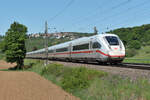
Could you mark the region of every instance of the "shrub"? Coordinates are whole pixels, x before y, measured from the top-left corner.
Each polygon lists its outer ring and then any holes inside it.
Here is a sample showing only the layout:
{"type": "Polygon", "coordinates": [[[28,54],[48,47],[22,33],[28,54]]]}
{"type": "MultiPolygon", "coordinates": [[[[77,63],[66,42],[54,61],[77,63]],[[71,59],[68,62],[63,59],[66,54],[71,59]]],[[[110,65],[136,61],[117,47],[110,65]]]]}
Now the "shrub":
{"type": "Polygon", "coordinates": [[[134,49],[127,49],[126,52],[126,57],[132,57],[136,55],[137,53],[138,52],[134,49]]]}
{"type": "Polygon", "coordinates": [[[62,64],[58,64],[54,63],[55,64],[51,64],[47,66],[42,70],[41,75],[48,74],[52,74],[56,76],[58,76],[62,74],[64,70],[64,66],[62,64]]]}
{"type": "Polygon", "coordinates": [[[140,49],[141,47],[141,43],[139,41],[135,40],[133,41],[129,44],[129,48],[140,49]]]}
{"type": "Polygon", "coordinates": [[[60,81],[62,81],[62,85],[63,89],[67,90],[67,91],[71,92],[72,90],[79,89],[87,88],[89,86],[89,82],[88,77],[87,69],[86,69],[82,67],[83,68],[76,68],[72,70],[72,71],[65,74],[63,79],[60,81]]]}
{"type": "Polygon", "coordinates": [[[69,92],[72,92],[76,90],[79,90],[87,88],[90,84],[90,83],[93,79],[97,77],[101,77],[107,74],[104,72],[99,72],[95,70],[91,70],[84,67],[79,67],[81,68],[76,68],[72,69],[72,71],[65,73],[63,79],[61,80],[62,88],[69,92]]]}

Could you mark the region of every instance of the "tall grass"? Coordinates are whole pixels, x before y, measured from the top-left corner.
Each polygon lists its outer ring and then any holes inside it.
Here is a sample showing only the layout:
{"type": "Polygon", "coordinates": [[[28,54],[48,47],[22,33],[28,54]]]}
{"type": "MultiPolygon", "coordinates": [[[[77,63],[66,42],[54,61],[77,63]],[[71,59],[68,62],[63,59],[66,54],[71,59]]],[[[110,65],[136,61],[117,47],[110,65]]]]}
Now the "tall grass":
{"type": "Polygon", "coordinates": [[[35,72],[39,74],[41,74],[42,69],[43,71],[44,65],[44,64],[42,60],[35,60],[25,59],[24,62],[25,66],[30,67],[27,69],[22,69],[26,71],[31,71],[35,72]]]}
{"type": "Polygon", "coordinates": [[[100,78],[94,80],[90,87],[84,90],[76,92],[75,95],[80,97],[83,100],[150,100],[150,85],[148,81],[144,79],[140,79],[136,81],[131,81],[128,79],[124,79],[120,78],[117,76],[112,76],[110,75],[101,79],[98,79],[100,78]]]}

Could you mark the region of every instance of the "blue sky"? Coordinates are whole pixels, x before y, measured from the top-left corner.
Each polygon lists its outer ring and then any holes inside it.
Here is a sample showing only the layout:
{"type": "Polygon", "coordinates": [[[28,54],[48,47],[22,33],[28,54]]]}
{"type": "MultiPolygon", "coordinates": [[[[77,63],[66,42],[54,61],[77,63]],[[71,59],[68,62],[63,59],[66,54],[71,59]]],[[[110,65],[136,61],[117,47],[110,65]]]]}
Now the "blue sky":
{"type": "Polygon", "coordinates": [[[0,34],[3,36],[10,26],[10,24],[16,21],[27,26],[28,28],[28,34],[33,33],[44,32],[44,24],[46,20],[48,21],[49,33],[57,31],[58,32],[63,31],[68,32],[72,31],[79,32],[93,32],[93,27],[96,26],[99,31],[99,33],[122,27],[127,27],[138,26],[144,24],[150,24],[150,1],[148,0],[0,0],[0,34]],[[55,30],[52,28],[56,28],[55,30]]]}

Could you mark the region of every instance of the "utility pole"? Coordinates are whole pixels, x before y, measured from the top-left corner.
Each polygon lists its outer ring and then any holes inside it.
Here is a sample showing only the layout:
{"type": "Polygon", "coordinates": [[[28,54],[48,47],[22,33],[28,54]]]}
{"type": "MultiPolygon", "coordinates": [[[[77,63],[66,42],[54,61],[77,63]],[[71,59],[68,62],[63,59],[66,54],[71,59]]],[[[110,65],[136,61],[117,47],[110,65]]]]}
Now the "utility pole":
{"type": "Polygon", "coordinates": [[[45,58],[46,56],[45,67],[48,63],[48,25],[46,20],[45,25],[45,58]]]}
{"type": "Polygon", "coordinates": [[[97,35],[98,33],[98,31],[95,25],[94,30],[94,35],[97,35]]]}

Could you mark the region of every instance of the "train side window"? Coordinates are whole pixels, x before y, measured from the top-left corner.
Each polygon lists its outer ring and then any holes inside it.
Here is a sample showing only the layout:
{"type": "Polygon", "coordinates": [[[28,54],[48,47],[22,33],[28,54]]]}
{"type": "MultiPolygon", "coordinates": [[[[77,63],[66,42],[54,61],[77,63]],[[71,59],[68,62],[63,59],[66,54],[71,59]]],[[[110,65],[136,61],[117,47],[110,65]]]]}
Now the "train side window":
{"type": "Polygon", "coordinates": [[[96,42],[94,42],[92,46],[93,49],[100,48],[101,48],[101,47],[100,43],[96,42]]]}
{"type": "Polygon", "coordinates": [[[89,48],[89,43],[87,43],[85,44],[73,46],[73,51],[78,50],[90,49],[89,48]]]}
{"type": "Polygon", "coordinates": [[[53,53],[53,50],[49,50],[48,53],[53,53]]]}
{"type": "Polygon", "coordinates": [[[56,49],[56,52],[63,52],[68,51],[68,48],[59,48],[61,49],[56,49]]]}

